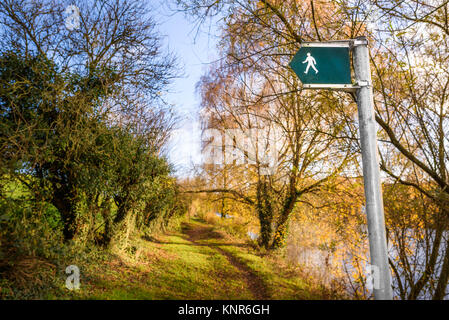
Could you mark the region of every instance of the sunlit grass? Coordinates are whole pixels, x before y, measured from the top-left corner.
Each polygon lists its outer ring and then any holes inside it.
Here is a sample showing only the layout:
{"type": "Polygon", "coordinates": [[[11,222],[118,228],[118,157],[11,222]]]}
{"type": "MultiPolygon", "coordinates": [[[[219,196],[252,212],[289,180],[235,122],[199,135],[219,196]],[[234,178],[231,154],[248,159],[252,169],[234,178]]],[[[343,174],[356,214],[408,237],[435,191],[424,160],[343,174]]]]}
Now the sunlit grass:
{"type": "Polygon", "coordinates": [[[79,298],[86,299],[251,299],[252,295],[238,279],[238,270],[227,262],[227,258],[219,254],[213,249],[206,246],[197,246],[186,240],[182,234],[173,234],[168,236],[159,236],[156,242],[139,240],[139,259],[135,261],[125,254],[112,256],[113,261],[100,268],[93,268],[88,271],[97,274],[85,284],[78,294],[79,298]]]}
{"type": "Polygon", "coordinates": [[[183,230],[153,237],[149,239],[136,238],[130,239],[128,248],[114,248],[107,252],[94,250],[84,259],[69,262],[80,266],[81,288],[76,291],[71,291],[64,287],[66,275],[60,271],[53,280],[56,284],[42,297],[46,299],[154,299],[158,300],[173,299],[254,299],[260,298],[260,287],[267,299],[322,299],[326,297],[322,288],[313,285],[308,281],[303,279],[297,271],[284,263],[274,255],[263,255],[249,246],[242,240],[230,237],[214,226],[200,221],[191,220],[183,224],[183,230]]]}

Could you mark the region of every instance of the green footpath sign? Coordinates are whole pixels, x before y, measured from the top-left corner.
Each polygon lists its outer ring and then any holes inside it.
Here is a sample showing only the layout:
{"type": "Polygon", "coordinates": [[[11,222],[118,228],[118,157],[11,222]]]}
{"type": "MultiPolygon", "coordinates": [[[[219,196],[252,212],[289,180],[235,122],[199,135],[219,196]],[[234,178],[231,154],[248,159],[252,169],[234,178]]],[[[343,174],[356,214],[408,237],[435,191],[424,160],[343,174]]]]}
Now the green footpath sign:
{"type": "Polygon", "coordinates": [[[315,85],[351,85],[351,79],[349,49],[349,45],[347,42],[339,43],[329,43],[323,42],[321,43],[304,43],[293,58],[289,65],[294,71],[304,85],[310,84],[315,85]]]}

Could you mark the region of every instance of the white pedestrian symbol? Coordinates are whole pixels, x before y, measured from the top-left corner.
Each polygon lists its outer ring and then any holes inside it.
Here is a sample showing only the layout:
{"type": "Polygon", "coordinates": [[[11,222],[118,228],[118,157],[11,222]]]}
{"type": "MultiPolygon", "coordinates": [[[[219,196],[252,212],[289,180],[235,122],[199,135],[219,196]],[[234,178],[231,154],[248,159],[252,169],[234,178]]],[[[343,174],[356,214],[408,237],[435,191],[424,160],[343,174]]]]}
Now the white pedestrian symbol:
{"type": "Polygon", "coordinates": [[[317,75],[318,71],[315,66],[316,65],[316,61],[310,53],[307,53],[307,58],[301,63],[308,63],[306,69],[304,73],[307,74],[309,70],[310,67],[312,67],[317,75]]]}

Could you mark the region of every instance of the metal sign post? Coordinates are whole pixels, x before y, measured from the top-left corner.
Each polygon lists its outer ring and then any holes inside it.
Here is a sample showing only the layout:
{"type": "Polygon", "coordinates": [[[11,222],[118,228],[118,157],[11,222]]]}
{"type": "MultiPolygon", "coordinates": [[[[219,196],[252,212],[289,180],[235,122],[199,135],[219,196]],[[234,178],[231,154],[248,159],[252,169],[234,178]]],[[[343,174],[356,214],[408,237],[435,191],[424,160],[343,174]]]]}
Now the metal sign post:
{"type": "Polygon", "coordinates": [[[359,37],[354,41],[353,58],[354,70],[357,83],[360,87],[356,91],[359,121],[359,125],[361,144],[366,209],[368,225],[371,265],[375,267],[378,271],[378,286],[373,287],[374,295],[376,300],[392,300],[392,294],[391,277],[388,259],[388,251],[386,238],[383,203],[380,175],[375,116],[369,58],[368,43],[365,37],[359,37]]]}
{"type": "Polygon", "coordinates": [[[302,44],[301,48],[289,64],[301,80],[304,89],[325,89],[352,92],[356,92],[358,110],[362,157],[365,196],[366,200],[366,210],[368,225],[371,265],[369,269],[374,273],[369,278],[374,280],[373,292],[376,300],[392,300],[391,276],[389,267],[381,186],[374,109],[372,86],[369,60],[368,43],[366,37],[360,37],[354,40],[302,44]],[[351,84],[349,57],[349,49],[353,49],[353,61],[356,85],[351,84]]]}

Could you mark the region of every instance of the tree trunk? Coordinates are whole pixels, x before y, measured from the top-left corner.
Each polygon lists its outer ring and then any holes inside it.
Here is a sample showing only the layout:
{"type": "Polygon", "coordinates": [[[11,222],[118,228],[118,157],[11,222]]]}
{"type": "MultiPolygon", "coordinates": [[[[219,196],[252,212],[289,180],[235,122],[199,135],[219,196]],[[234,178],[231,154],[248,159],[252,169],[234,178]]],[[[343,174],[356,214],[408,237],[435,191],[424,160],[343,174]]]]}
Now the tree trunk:
{"type": "Polygon", "coordinates": [[[75,197],[65,188],[63,189],[56,189],[51,202],[57,208],[60,213],[63,224],[63,231],[64,241],[69,241],[73,239],[77,232],[77,226],[76,222],[77,218],[75,197]]]}
{"type": "Polygon", "coordinates": [[[277,226],[276,231],[273,236],[273,239],[271,247],[272,250],[278,249],[284,246],[285,244],[285,240],[288,233],[288,219],[280,222],[277,226]]]}
{"type": "MultiPolygon", "coordinates": [[[[444,299],[445,293],[449,278],[449,239],[446,239],[445,253],[442,267],[434,294],[433,296],[433,300],[440,300],[444,299]]],[[[449,215],[449,213],[443,203],[443,207],[441,211],[442,214],[437,218],[440,223],[441,233],[443,234],[447,229],[447,218],[449,215]]],[[[437,256],[439,251],[437,247],[435,256],[436,254],[437,256]]]]}
{"type": "Polygon", "coordinates": [[[262,211],[259,212],[260,228],[260,236],[259,245],[267,249],[270,247],[270,244],[272,236],[272,232],[273,232],[271,224],[272,220],[268,215],[267,213],[262,210],[262,211]]]}
{"type": "Polygon", "coordinates": [[[124,196],[126,197],[122,197],[116,196],[114,199],[116,203],[118,208],[117,210],[117,214],[114,220],[114,224],[118,224],[119,223],[125,219],[131,206],[130,200],[128,195],[124,196]]]}
{"type": "Polygon", "coordinates": [[[298,198],[298,196],[295,189],[293,187],[290,192],[290,196],[286,201],[282,211],[282,213],[278,222],[276,230],[272,244],[271,249],[276,249],[280,248],[285,245],[285,240],[288,233],[288,223],[290,215],[294,208],[294,206],[298,198]]]}
{"type": "Polygon", "coordinates": [[[408,297],[408,300],[415,300],[418,298],[419,294],[425,285],[430,279],[433,274],[435,269],[435,265],[437,261],[440,246],[442,238],[444,228],[441,226],[437,226],[435,233],[435,238],[433,242],[432,251],[429,260],[426,265],[425,271],[420,278],[412,288],[408,297]]]}
{"type": "Polygon", "coordinates": [[[114,227],[112,222],[112,218],[110,212],[110,206],[109,201],[107,201],[102,209],[102,214],[104,221],[104,230],[99,242],[103,247],[107,247],[110,245],[113,235],[113,229],[114,227]]]}
{"type": "Polygon", "coordinates": [[[268,249],[272,240],[272,234],[273,232],[272,227],[273,213],[273,209],[271,205],[271,200],[267,192],[267,182],[260,182],[257,191],[257,210],[259,218],[260,226],[260,234],[259,245],[264,248],[268,249]]]}
{"type": "Polygon", "coordinates": [[[449,239],[447,239],[446,242],[446,246],[445,251],[444,260],[441,272],[440,273],[438,281],[437,286],[432,299],[435,300],[442,300],[444,299],[447,286],[449,278],[449,239]]]}

